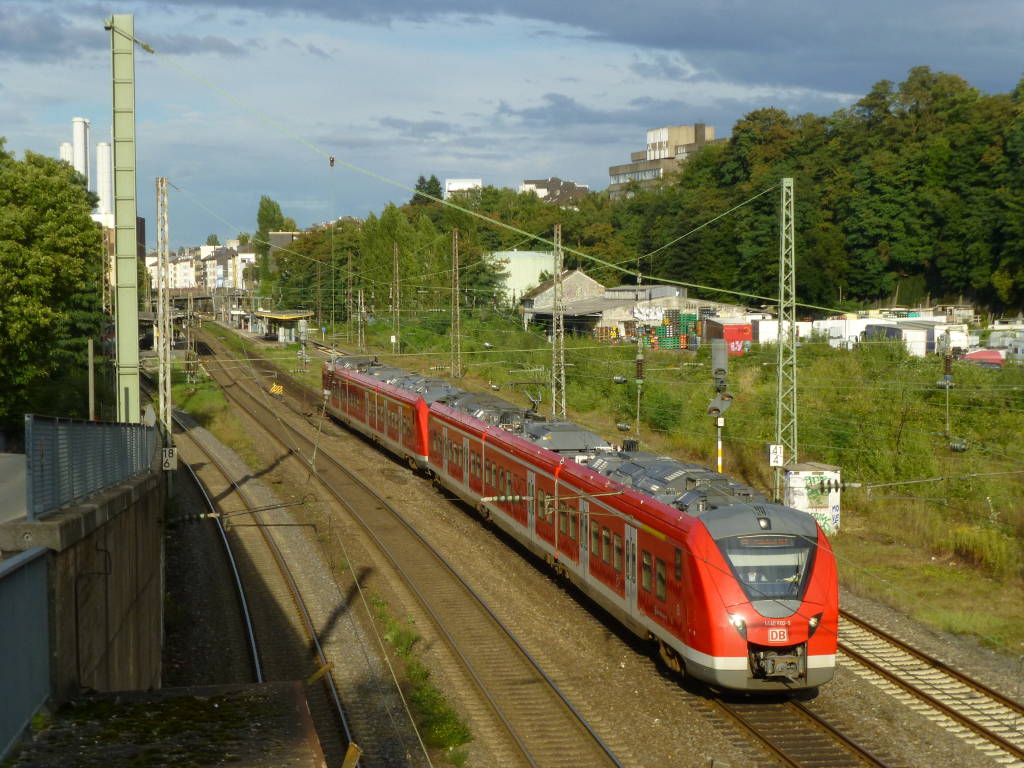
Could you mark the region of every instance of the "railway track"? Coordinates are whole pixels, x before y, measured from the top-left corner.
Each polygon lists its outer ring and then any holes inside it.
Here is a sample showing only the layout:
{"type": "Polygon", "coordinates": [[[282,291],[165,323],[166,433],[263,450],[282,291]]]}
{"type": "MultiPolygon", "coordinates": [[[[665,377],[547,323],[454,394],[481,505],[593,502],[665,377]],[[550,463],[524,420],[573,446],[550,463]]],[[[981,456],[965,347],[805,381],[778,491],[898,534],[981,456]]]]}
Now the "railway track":
{"type": "MultiPolygon", "coordinates": [[[[498,764],[541,766],[622,766],[589,724],[478,595],[458,574],[452,566],[393,508],[331,456],[318,452],[314,474],[362,527],[416,597],[422,607],[505,732],[509,751],[497,754],[498,764]]],[[[264,395],[252,392],[234,377],[229,365],[222,367],[208,359],[206,368],[236,403],[262,422],[269,434],[311,466],[316,440],[277,416],[264,395]]],[[[276,380],[288,382],[289,394],[298,395],[307,390],[278,372],[276,380]]],[[[311,404],[307,393],[306,408],[311,404]]]]}
{"type": "Polygon", "coordinates": [[[798,700],[762,701],[735,701],[720,696],[715,702],[717,707],[749,734],[783,765],[795,768],[856,768],[860,766],[876,766],[880,768],[889,768],[889,763],[834,726],[798,700]]]}
{"type": "MultiPolygon", "coordinates": [[[[223,546],[226,560],[231,572],[235,591],[237,596],[250,657],[254,681],[261,684],[265,681],[261,659],[254,628],[252,615],[237,560],[234,555],[229,538],[216,504],[210,496],[206,487],[200,480],[191,464],[182,462],[202,498],[207,511],[205,515],[213,519],[219,539],[223,546]]],[[[173,415],[175,422],[184,429],[184,425],[179,419],[178,413],[173,415]]]]}
{"type": "MultiPolygon", "coordinates": [[[[224,533],[241,581],[247,585],[246,602],[249,608],[252,649],[258,681],[308,679],[326,665],[326,660],[311,616],[284,555],[270,528],[276,517],[272,509],[265,509],[264,499],[255,499],[250,491],[242,487],[247,477],[239,477],[237,469],[227,468],[214,451],[190,433],[195,424],[188,416],[176,418],[182,428],[175,436],[179,450],[209,500],[211,493],[216,501],[211,501],[222,521],[227,520],[224,533]]],[[[339,763],[351,738],[345,711],[330,675],[324,675],[322,685],[307,688],[307,697],[322,749],[331,764],[339,763]]]]}
{"type": "Polygon", "coordinates": [[[840,615],[839,634],[839,650],[879,684],[889,687],[895,695],[917,710],[938,712],[947,719],[945,728],[966,740],[988,757],[1001,763],[1016,762],[1024,765],[1024,706],[962,673],[943,662],[915,648],[844,610],[840,615]]]}
{"type": "MultiPolygon", "coordinates": [[[[973,680],[938,660],[916,650],[844,612],[840,624],[840,649],[852,665],[877,678],[876,684],[889,686],[897,698],[934,720],[947,720],[942,726],[965,740],[987,757],[1003,764],[1024,764],[1024,711],[1019,704],[973,680]]],[[[721,709],[765,746],[782,764],[798,766],[888,765],[883,759],[841,733],[800,701],[771,703],[741,704],[719,701],[721,709]]],[[[286,386],[308,415],[320,404],[310,389],[268,362],[260,362],[259,368],[286,386]]],[[[328,357],[331,351],[325,347],[317,350],[328,357]]]]}

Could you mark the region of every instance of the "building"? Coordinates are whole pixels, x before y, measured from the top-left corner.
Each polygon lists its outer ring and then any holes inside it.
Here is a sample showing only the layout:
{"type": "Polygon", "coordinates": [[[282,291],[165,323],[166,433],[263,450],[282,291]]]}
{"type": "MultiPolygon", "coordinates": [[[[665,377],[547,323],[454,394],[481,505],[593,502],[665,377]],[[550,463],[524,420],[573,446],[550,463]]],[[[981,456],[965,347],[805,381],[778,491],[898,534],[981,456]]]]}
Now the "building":
{"type": "MultiPolygon", "coordinates": [[[[689,298],[685,288],[671,285],[625,285],[606,288],[579,270],[563,272],[563,304],[566,330],[572,332],[598,332],[601,338],[622,338],[634,336],[638,326],[661,325],[667,312],[674,311],[704,317],[742,317],[745,313],[745,307],[689,298]]],[[[553,281],[549,280],[523,296],[524,323],[539,322],[546,325],[551,322],[554,297],[553,281]]]]}
{"type": "Polygon", "coordinates": [[[725,139],[716,140],[714,127],[698,123],[692,125],[669,126],[647,130],[647,149],[631,153],[629,163],[609,167],[609,194],[614,198],[623,196],[628,186],[635,182],[644,187],[655,186],[666,174],[678,169],[684,161],[706,144],[719,142],[725,139]]]}
{"type": "Polygon", "coordinates": [[[556,176],[548,179],[525,180],[518,188],[519,193],[533,192],[541,199],[547,202],[562,206],[568,206],[576,203],[589,192],[589,186],[581,185],[573,181],[562,180],[556,176]]]}
{"type": "Polygon", "coordinates": [[[507,273],[504,283],[502,293],[504,299],[507,303],[516,304],[526,294],[541,283],[541,275],[549,275],[553,272],[554,262],[553,253],[549,251],[527,251],[513,250],[492,252],[486,256],[507,273]]]}
{"type": "Polygon", "coordinates": [[[446,201],[451,198],[453,194],[465,193],[471,190],[482,189],[482,179],[447,179],[446,177],[443,196],[446,201]]]}

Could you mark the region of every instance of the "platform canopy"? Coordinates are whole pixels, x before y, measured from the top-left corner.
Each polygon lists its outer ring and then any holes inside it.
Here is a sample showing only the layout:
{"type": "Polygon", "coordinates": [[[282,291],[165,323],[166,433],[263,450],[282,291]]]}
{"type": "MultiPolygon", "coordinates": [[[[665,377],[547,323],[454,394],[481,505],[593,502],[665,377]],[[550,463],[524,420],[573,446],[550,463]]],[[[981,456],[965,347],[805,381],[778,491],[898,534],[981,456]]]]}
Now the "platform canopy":
{"type": "Polygon", "coordinates": [[[252,313],[254,317],[256,317],[285,322],[313,317],[314,312],[308,311],[268,310],[257,310],[252,313]]]}

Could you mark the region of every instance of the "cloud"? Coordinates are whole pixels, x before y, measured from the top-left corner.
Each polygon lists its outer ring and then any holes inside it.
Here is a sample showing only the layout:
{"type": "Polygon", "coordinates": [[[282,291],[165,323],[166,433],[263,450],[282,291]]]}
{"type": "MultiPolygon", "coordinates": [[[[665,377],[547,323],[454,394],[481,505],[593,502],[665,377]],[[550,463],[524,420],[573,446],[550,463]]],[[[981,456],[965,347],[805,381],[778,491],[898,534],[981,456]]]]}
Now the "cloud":
{"type": "MultiPolygon", "coordinates": [[[[1019,61],[1019,41],[1024,38],[1024,7],[1016,0],[974,0],[968,12],[961,0],[867,0],[844,4],[791,0],[767,4],[761,0],[733,0],[729,3],[695,0],[682,5],[675,0],[648,0],[641,13],[626,4],[575,0],[436,0],[428,6],[417,0],[291,0],[286,13],[381,25],[449,19],[462,23],[500,23],[501,17],[540,22],[554,28],[539,27],[533,34],[599,41],[685,55],[693,64],[732,81],[861,91],[880,78],[897,79],[912,66],[923,64],[962,75],[984,89],[1001,88],[1019,76],[1019,67],[1007,75],[1008,62],[1019,61]]],[[[180,6],[239,8],[281,16],[280,0],[170,0],[180,6]]]]}
{"type": "Polygon", "coordinates": [[[0,9],[0,59],[19,60],[33,63],[61,61],[78,57],[83,51],[109,48],[109,34],[104,31],[100,23],[88,27],[71,24],[63,17],[49,11],[33,13],[0,9]]]}
{"type": "Polygon", "coordinates": [[[307,43],[306,50],[311,54],[324,59],[328,59],[332,58],[329,54],[322,49],[311,43],[307,43]]]}
{"type": "Polygon", "coordinates": [[[248,49],[231,41],[224,37],[212,35],[208,35],[200,37],[183,34],[173,34],[169,35],[150,35],[146,41],[159,53],[166,54],[214,54],[233,57],[248,55],[248,49]]]}
{"type": "Polygon", "coordinates": [[[420,138],[433,137],[439,134],[449,134],[455,132],[455,126],[451,123],[439,120],[431,120],[411,121],[406,119],[393,117],[385,117],[378,121],[383,126],[395,129],[401,134],[410,138],[420,138]]]}
{"type": "MultiPolygon", "coordinates": [[[[100,15],[92,6],[75,6],[81,17],[58,15],[48,10],[20,11],[6,11],[0,7],[0,59],[18,60],[30,63],[56,63],[79,58],[86,54],[106,53],[110,46],[110,33],[103,28],[102,20],[110,14],[100,15]]],[[[180,33],[161,35],[146,35],[145,40],[160,54],[187,54],[210,53],[233,57],[246,55],[247,48],[221,36],[211,35],[198,36],[180,33]]],[[[23,8],[32,9],[36,7],[29,3],[23,8]]]]}
{"type": "Polygon", "coordinates": [[[657,53],[652,55],[635,55],[630,67],[631,71],[643,78],[673,81],[684,81],[693,79],[699,74],[699,70],[688,62],[683,56],[676,54],[657,53]]]}

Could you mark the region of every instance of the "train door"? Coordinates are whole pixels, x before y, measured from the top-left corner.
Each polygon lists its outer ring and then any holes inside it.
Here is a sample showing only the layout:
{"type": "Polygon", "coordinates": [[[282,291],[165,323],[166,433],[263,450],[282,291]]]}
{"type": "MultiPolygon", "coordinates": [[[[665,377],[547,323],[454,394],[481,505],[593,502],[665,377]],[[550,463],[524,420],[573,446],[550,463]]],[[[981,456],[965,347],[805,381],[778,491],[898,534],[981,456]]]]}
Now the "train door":
{"type": "Polygon", "coordinates": [[[442,458],[441,463],[443,474],[447,476],[450,475],[450,468],[449,464],[451,456],[451,451],[447,426],[442,426],[442,458]]]}
{"type": "Polygon", "coordinates": [[[625,595],[627,607],[631,614],[637,611],[637,529],[627,523],[625,527],[626,541],[626,562],[625,585],[625,595]]]}
{"type": "Polygon", "coordinates": [[[536,480],[535,472],[527,471],[527,525],[528,535],[532,541],[535,537],[535,520],[536,480]]]}
{"type": "Polygon", "coordinates": [[[462,481],[468,488],[470,485],[470,475],[469,471],[471,455],[470,452],[470,442],[468,437],[464,436],[462,441],[463,445],[462,458],[462,481]]]}
{"type": "Polygon", "coordinates": [[[589,510],[588,500],[584,498],[579,498],[579,563],[581,570],[584,575],[589,574],[589,559],[590,537],[589,510]]]}

